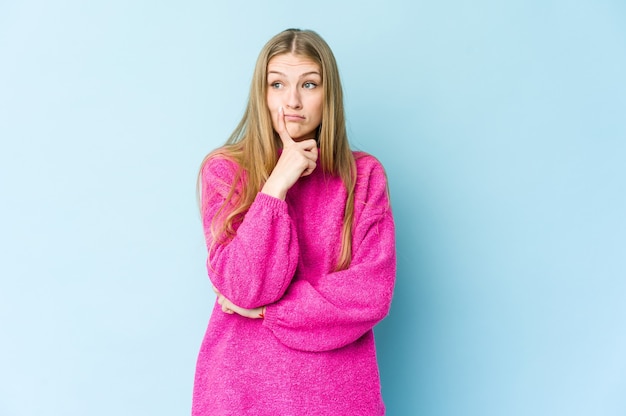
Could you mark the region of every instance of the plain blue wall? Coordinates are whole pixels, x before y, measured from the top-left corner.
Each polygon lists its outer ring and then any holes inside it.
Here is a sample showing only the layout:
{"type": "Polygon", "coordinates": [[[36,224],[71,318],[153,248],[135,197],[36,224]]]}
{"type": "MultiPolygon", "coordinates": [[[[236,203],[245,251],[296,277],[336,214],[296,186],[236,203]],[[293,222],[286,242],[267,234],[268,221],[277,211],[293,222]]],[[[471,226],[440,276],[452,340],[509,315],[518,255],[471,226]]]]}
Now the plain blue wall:
{"type": "Polygon", "coordinates": [[[188,415],[195,360],[213,299],[204,268],[205,251],[194,196],[195,176],[203,155],[223,142],[241,115],[256,54],[268,38],[286,27],[313,28],[334,48],[344,81],[350,133],[354,146],[377,155],[387,168],[397,224],[399,278],[391,314],[376,330],[384,394],[389,415],[626,415],[626,121],[626,7],[622,1],[336,1],[298,2],[112,1],[25,1],[0,3],[0,323],[0,415],[188,415]]]}

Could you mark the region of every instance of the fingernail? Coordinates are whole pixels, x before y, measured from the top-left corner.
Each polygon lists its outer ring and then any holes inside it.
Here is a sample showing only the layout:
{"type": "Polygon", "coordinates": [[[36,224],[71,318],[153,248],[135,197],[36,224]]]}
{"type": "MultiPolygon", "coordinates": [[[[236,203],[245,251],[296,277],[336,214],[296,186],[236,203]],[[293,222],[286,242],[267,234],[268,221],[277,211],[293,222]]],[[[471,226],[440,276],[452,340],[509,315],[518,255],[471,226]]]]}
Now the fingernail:
{"type": "Polygon", "coordinates": [[[281,115],[283,112],[284,111],[282,106],[280,106],[278,110],[281,115]]]}

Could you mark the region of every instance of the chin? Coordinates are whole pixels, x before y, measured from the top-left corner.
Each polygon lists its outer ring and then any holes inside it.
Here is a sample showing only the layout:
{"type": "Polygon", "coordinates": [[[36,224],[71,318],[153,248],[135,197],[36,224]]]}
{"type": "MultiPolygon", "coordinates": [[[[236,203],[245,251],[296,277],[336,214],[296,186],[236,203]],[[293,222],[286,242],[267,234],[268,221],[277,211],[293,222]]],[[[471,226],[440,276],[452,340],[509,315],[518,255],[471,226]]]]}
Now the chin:
{"type": "Polygon", "coordinates": [[[291,134],[291,132],[289,132],[290,135],[294,141],[299,142],[308,139],[316,139],[315,132],[311,131],[312,132],[300,133],[302,132],[297,132],[297,134],[291,134]]]}

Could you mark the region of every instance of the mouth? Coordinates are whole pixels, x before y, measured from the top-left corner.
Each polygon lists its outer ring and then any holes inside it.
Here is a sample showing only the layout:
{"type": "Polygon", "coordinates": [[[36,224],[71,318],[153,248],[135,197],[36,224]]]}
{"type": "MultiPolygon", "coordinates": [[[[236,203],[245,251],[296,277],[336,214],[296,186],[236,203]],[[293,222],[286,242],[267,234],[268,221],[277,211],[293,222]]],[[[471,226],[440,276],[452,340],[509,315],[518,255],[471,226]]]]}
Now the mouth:
{"type": "Polygon", "coordinates": [[[284,119],[290,121],[301,121],[305,119],[305,118],[306,117],[295,114],[285,114],[284,119]]]}

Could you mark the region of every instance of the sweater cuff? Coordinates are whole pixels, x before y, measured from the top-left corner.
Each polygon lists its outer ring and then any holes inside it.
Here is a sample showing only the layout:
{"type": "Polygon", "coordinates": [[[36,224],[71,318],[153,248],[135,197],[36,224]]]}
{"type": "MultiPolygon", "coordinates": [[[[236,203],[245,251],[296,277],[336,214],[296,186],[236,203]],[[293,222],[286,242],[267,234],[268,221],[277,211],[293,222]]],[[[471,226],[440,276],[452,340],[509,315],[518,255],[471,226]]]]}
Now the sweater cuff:
{"type": "Polygon", "coordinates": [[[287,205],[286,201],[269,195],[261,192],[256,195],[255,203],[267,208],[273,211],[278,211],[276,212],[287,214],[288,212],[287,205]]]}
{"type": "Polygon", "coordinates": [[[275,312],[272,304],[265,306],[265,311],[263,319],[263,324],[266,328],[270,329],[273,325],[275,322],[277,318],[274,313],[275,312]]]}

